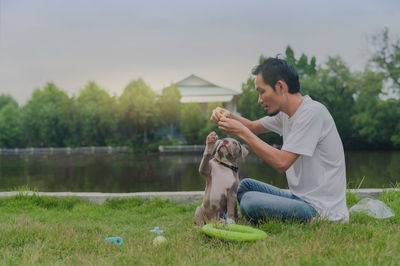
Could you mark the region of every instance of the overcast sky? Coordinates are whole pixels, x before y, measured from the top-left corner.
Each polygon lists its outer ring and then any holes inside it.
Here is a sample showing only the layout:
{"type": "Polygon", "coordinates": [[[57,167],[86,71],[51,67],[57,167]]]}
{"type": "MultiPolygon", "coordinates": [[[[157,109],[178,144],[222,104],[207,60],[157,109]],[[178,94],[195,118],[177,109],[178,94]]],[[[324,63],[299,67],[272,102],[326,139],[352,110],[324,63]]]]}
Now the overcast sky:
{"type": "Polygon", "coordinates": [[[309,56],[316,56],[318,64],[323,64],[329,56],[340,55],[352,70],[362,70],[370,54],[367,38],[379,32],[386,26],[394,37],[400,36],[400,0],[346,0],[332,1],[318,0],[264,1],[172,0],[167,1],[73,0],[0,0],[0,94],[10,94],[21,104],[25,104],[35,88],[43,88],[47,82],[53,82],[70,95],[76,94],[90,81],[94,81],[111,94],[120,95],[126,85],[132,80],[140,77],[156,91],[189,75],[195,74],[218,85],[240,91],[241,84],[249,77],[251,68],[258,62],[259,55],[273,56],[284,52],[287,45],[291,45],[298,57],[302,52],[309,56]]]}

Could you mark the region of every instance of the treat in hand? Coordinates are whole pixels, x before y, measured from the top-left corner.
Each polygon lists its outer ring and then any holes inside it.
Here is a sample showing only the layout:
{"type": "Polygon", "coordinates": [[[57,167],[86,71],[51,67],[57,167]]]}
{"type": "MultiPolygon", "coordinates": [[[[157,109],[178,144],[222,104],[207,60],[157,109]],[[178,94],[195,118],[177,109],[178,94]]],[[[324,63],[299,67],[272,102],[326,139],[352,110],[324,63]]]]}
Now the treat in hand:
{"type": "Polygon", "coordinates": [[[214,109],[211,118],[209,119],[215,123],[218,123],[221,119],[223,117],[229,117],[230,113],[229,111],[223,108],[218,107],[214,109]]]}

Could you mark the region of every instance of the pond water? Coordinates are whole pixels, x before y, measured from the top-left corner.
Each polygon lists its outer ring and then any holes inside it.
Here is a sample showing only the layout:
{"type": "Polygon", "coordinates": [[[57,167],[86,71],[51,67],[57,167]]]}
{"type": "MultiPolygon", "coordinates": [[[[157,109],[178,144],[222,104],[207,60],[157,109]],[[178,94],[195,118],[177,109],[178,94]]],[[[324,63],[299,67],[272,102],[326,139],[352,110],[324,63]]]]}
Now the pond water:
{"type": "MultiPolygon", "coordinates": [[[[202,156],[201,152],[193,154],[152,154],[148,155],[128,154],[63,155],[33,156],[0,156],[0,191],[9,191],[24,187],[44,192],[59,192],[63,191],[80,192],[114,192],[175,191],[199,191],[204,190],[205,184],[204,178],[198,173],[198,167],[202,156]]],[[[400,151],[369,152],[363,151],[361,152],[346,152],[347,183],[349,188],[357,188],[361,182],[361,188],[382,188],[392,187],[396,182],[400,183],[400,151]]],[[[249,155],[241,165],[240,170],[240,177],[251,177],[282,188],[287,188],[286,175],[278,173],[254,155],[249,155]]]]}

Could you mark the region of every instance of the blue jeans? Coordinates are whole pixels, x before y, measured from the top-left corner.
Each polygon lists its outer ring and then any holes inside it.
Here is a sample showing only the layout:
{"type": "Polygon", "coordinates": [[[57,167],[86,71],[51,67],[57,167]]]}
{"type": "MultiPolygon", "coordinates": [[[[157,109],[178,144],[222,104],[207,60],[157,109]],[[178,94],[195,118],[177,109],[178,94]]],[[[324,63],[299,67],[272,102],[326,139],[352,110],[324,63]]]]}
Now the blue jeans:
{"type": "Polygon", "coordinates": [[[309,221],[316,216],[317,212],[311,205],[292,194],[284,191],[278,188],[268,184],[248,178],[244,178],[240,183],[238,189],[237,196],[240,206],[241,214],[249,221],[253,223],[266,220],[271,218],[275,218],[283,220],[292,219],[304,222],[309,221]]]}

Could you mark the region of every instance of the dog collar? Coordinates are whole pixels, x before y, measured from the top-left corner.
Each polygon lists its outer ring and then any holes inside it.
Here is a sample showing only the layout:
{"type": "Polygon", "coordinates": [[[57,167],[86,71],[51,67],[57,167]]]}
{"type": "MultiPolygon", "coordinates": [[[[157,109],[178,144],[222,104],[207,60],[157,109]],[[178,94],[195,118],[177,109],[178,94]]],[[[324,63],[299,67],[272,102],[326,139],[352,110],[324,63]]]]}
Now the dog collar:
{"type": "Polygon", "coordinates": [[[218,162],[224,166],[229,168],[235,172],[237,173],[239,168],[234,166],[232,166],[217,160],[218,162]]]}

